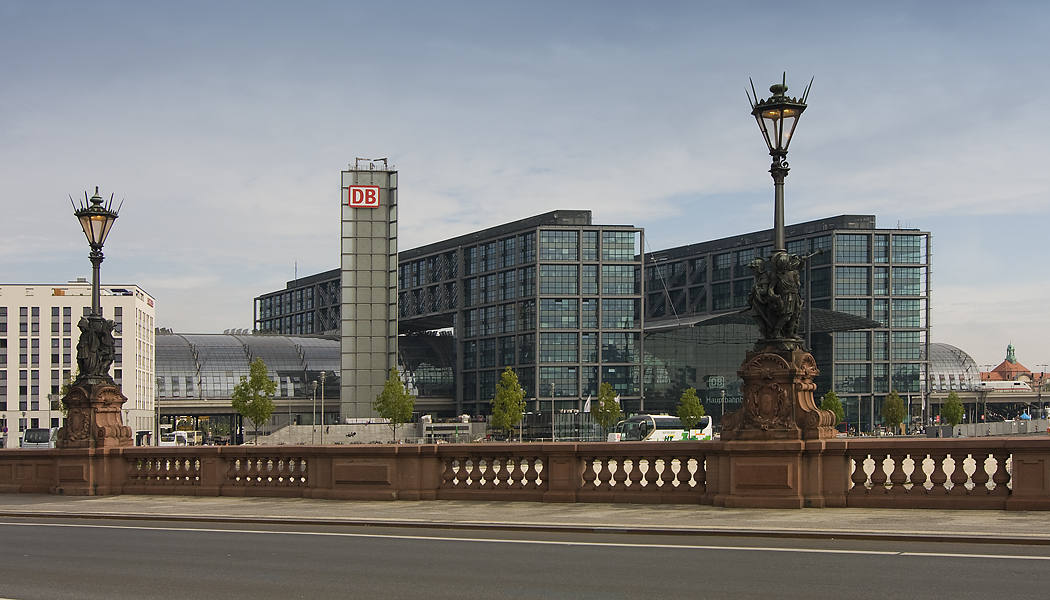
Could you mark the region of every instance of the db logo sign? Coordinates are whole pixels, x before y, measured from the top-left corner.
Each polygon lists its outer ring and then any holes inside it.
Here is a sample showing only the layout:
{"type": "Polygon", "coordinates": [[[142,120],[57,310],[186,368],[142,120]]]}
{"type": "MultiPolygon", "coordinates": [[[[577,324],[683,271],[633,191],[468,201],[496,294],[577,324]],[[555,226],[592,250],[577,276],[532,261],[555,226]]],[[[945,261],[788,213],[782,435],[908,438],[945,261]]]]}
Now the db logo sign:
{"type": "Polygon", "coordinates": [[[380,206],[380,187],[376,186],[350,186],[348,189],[348,202],[350,207],[359,208],[375,208],[380,206]]]}

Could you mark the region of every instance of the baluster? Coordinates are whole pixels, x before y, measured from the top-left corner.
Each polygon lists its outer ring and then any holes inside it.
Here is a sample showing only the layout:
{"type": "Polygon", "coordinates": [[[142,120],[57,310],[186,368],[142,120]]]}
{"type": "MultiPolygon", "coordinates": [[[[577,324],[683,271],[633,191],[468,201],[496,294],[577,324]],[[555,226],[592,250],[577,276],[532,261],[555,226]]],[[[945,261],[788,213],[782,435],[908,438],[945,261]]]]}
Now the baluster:
{"type": "Polygon", "coordinates": [[[853,483],[853,487],[850,491],[867,493],[868,489],[867,485],[868,477],[865,468],[865,463],[868,458],[866,454],[862,455],[853,456],[853,471],[851,475],[851,480],[853,483]]]}
{"type": "Polygon", "coordinates": [[[970,493],[977,495],[988,495],[990,491],[987,485],[990,478],[987,468],[987,461],[990,455],[986,452],[977,453],[972,455],[975,462],[975,469],[971,478],[973,482],[974,486],[970,493]]]}
{"type": "Polygon", "coordinates": [[[627,479],[627,466],[626,464],[628,459],[624,458],[616,458],[616,469],[613,475],[613,479],[610,483],[610,489],[623,490],[626,488],[625,482],[627,479]]]}
{"type": "Polygon", "coordinates": [[[966,472],[965,463],[970,454],[960,454],[957,458],[955,454],[952,456],[955,466],[950,478],[953,484],[949,493],[952,495],[966,495],[968,491],[966,484],[969,478],[966,472]]]}
{"type": "Polygon", "coordinates": [[[904,463],[907,455],[904,453],[897,452],[890,454],[890,459],[893,463],[893,470],[889,476],[889,480],[892,486],[888,491],[891,493],[900,494],[906,492],[905,484],[907,480],[907,476],[904,470],[904,463]]]}
{"type": "Polygon", "coordinates": [[[685,466],[685,459],[669,456],[660,461],[659,482],[659,490],[665,492],[672,492],[677,489],[674,484],[676,478],[678,481],[678,487],[683,490],[687,489],[681,486],[683,476],[687,482],[689,479],[689,471],[685,466]],[[674,473],[674,461],[678,460],[678,473],[674,473]]]}
{"type": "Polygon", "coordinates": [[[926,455],[922,454],[917,455],[911,454],[912,461],[914,466],[910,478],[913,485],[910,492],[914,494],[923,493],[927,492],[925,485],[928,479],[924,466],[926,455]]]}
{"type": "Polygon", "coordinates": [[[492,486],[496,489],[508,489],[508,477],[509,473],[507,463],[508,457],[501,457],[491,462],[492,468],[490,469],[492,486]]]}
{"type": "Polygon", "coordinates": [[[506,459],[506,489],[511,490],[521,489],[522,483],[523,472],[521,468],[521,459],[518,457],[510,457],[506,459]]]}
{"type": "Polygon", "coordinates": [[[874,463],[874,469],[871,475],[872,488],[871,489],[873,493],[888,493],[886,482],[888,478],[885,469],[885,461],[888,455],[879,453],[881,454],[872,454],[872,458],[874,463]]]}
{"type": "Polygon", "coordinates": [[[525,481],[524,488],[531,490],[538,489],[540,488],[539,475],[537,464],[542,464],[542,462],[537,456],[532,456],[527,459],[528,463],[525,475],[525,481]]]}
{"type": "Polygon", "coordinates": [[[600,464],[596,480],[596,489],[610,489],[613,487],[614,483],[612,479],[612,467],[611,465],[612,459],[607,456],[598,458],[599,464],[600,464]]]}
{"type": "Polygon", "coordinates": [[[692,479],[695,483],[691,486],[693,490],[702,493],[706,493],[706,456],[700,453],[695,459],[696,470],[692,474],[692,479]]]}
{"type": "Polygon", "coordinates": [[[997,465],[997,469],[991,478],[995,485],[991,492],[992,495],[1007,495],[1010,493],[1009,484],[1011,479],[1011,475],[1008,469],[1008,464],[1010,455],[1010,451],[996,451],[992,453],[997,465]]]}
{"type": "Polygon", "coordinates": [[[930,453],[931,460],[933,461],[933,470],[930,476],[932,486],[929,491],[932,494],[947,494],[948,490],[945,483],[948,479],[944,463],[947,457],[947,453],[943,452],[930,453]]]}
{"type": "Polygon", "coordinates": [[[442,469],[441,476],[442,478],[441,489],[450,489],[455,488],[457,473],[457,466],[454,458],[446,457],[442,461],[442,469]]]}
{"type": "Polygon", "coordinates": [[[662,466],[666,469],[665,462],[658,458],[653,456],[649,456],[644,459],[646,463],[646,469],[643,475],[642,482],[644,485],[642,489],[649,491],[656,491],[659,487],[659,480],[661,473],[658,467],[662,466]]]}
{"type": "Polygon", "coordinates": [[[628,474],[627,482],[628,481],[627,488],[633,491],[637,491],[642,488],[641,483],[644,476],[643,471],[643,457],[636,457],[631,459],[631,470],[628,474]]]}
{"type": "Polygon", "coordinates": [[[583,482],[582,487],[583,490],[590,491],[596,490],[600,484],[598,480],[598,475],[595,469],[595,463],[598,458],[591,456],[582,458],[584,467],[582,475],[583,482]]]}

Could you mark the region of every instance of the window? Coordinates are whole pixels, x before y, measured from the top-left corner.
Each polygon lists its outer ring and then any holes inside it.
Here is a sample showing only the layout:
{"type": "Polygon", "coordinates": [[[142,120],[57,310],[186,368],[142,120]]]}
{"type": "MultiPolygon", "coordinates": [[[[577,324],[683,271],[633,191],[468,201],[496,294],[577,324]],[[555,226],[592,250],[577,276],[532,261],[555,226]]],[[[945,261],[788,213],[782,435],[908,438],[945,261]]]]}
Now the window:
{"type": "Polygon", "coordinates": [[[553,383],[555,387],[554,392],[555,397],[578,397],[577,367],[540,367],[540,393],[549,398],[551,393],[550,384],[553,383]]]}
{"type": "Polygon", "coordinates": [[[583,244],[582,249],[582,260],[587,261],[598,261],[598,231],[582,231],[582,240],[583,244]]]}
{"type": "Polygon", "coordinates": [[[889,260],[889,236],[884,234],[876,234],[874,237],[874,257],[873,262],[878,263],[887,263],[889,260]]]}
{"type": "Polygon", "coordinates": [[[619,265],[602,265],[601,286],[603,295],[626,295],[637,294],[640,290],[639,271],[635,266],[627,265],[623,266],[619,265]]]}
{"type": "Polygon", "coordinates": [[[838,266],[836,269],[836,277],[835,290],[837,295],[869,295],[869,267],[848,267],[838,266]]]}
{"type": "Polygon", "coordinates": [[[499,300],[509,300],[514,299],[517,295],[518,291],[516,275],[516,271],[512,270],[499,273],[499,300]]]}
{"type": "Polygon", "coordinates": [[[581,320],[581,328],[586,329],[598,329],[598,299],[582,299],[581,320]]]}
{"type": "Polygon", "coordinates": [[[639,334],[635,333],[602,333],[602,354],[601,358],[603,363],[639,362],[639,358],[637,350],[639,334]]]}
{"type": "Polygon", "coordinates": [[[598,362],[598,333],[583,333],[581,342],[582,362],[589,363],[594,363],[598,362]]]}
{"type": "Polygon", "coordinates": [[[839,332],[835,334],[835,357],[836,361],[865,361],[870,360],[870,351],[868,333],[860,331],[858,332],[839,332]]]}
{"type": "Polygon", "coordinates": [[[541,268],[540,294],[545,295],[558,295],[562,296],[578,294],[579,273],[577,265],[553,265],[543,264],[541,268]]]}
{"type": "Polygon", "coordinates": [[[542,299],[540,302],[540,328],[573,329],[578,328],[578,303],[576,299],[542,299]]]}
{"type": "Polygon", "coordinates": [[[745,249],[734,252],[734,277],[745,277],[752,274],[750,269],[749,264],[755,257],[755,249],[745,249]]]}
{"type": "Polygon", "coordinates": [[[582,268],[581,289],[581,293],[585,295],[598,295],[598,265],[583,265],[582,268]]]}
{"type": "Polygon", "coordinates": [[[578,261],[579,253],[578,232],[561,230],[541,230],[540,235],[540,261],[578,261]]]}
{"type": "Polygon", "coordinates": [[[712,306],[713,310],[719,310],[731,308],[731,290],[729,282],[713,284],[712,289],[712,306]]]}
{"type": "Polygon", "coordinates": [[[497,325],[497,306],[484,307],[486,308],[479,309],[478,313],[480,318],[480,335],[491,335],[496,333],[497,325]]]}
{"type": "Polygon", "coordinates": [[[490,368],[496,366],[496,338],[480,340],[478,343],[478,368],[490,368]]]}
{"type": "Polygon", "coordinates": [[[922,301],[917,299],[893,299],[892,304],[892,323],[893,327],[922,327],[922,301]]]}
{"type": "Polygon", "coordinates": [[[731,275],[731,253],[715,254],[713,261],[714,261],[713,280],[716,281],[730,279],[731,275]]]}
{"type": "Polygon", "coordinates": [[[832,259],[831,254],[832,243],[830,235],[810,239],[810,252],[815,254],[819,249],[823,253],[812,256],[809,260],[809,264],[813,266],[819,265],[830,264],[832,259]]]}
{"type": "Polygon", "coordinates": [[[893,331],[892,335],[891,358],[894,360],[919,360],[921,353],[921,331],[893,331]]]}
{"type": "Polygon", "coordinates": [[[499,367],[512,366],[515,364],[516,354],[516,348],[515,339],[512,335],[508,337],[502,337],[498,339],[499,367]]]}
{"type": "Polygon", "coordinates": [[[922,276],[923,268],[919,267],[892,267],[892,291],[893,295],[911,295],[916,296],[923,294],[923,280],[922,276]]]}
{"type": "Polygon", "coordinates": [[[579,362],[579,342],[577,333],[540,333],[540,363],[574,363],[579,362]]]}
{"type": "Polygon", "coordinates": [[[892,257],[894,263],[916,264],[920,264],[924,263],[923,259],[922,244],[923,236],[917,235],[893,235],[892,242],[892,257]]]}
{"type": "Polygon", "coordinates": [[[865,364],[843,364],[835,366],[835,380],[834,389],[840,393],[850,393],[861,394],[870,393],[870,382],[869,365],[865,364]]]}
{"type": "Polygon", "coordinates": [[[635,322],[638,317],[639,311],[639,300],[603,299],[601,308],[602,316],[602,329],[629,329],[635,327],[635,322]]]}
{"type": "Polygon", "coordinates": [[[637,253],[636,248],[638,236],[637,232],[623,231],[602,231],[601,252],[603,261],[633,261],[637,253]]]}
{"type": "Polygon", "coordinates": [[[869,236],[865,234],[837,234],[835,251],[837,263],[865,263],[869,262],[868,242],[869,236]]]}
{"type": "Polygon", "coordinates": [[[500,268],[510,267],[515,265],[517,256],[516,245],[516,238],[510,238],[499,241],[500,251],[500,268]]]}
{"type": "Polygon", "coordinates": [[[866,299],[840,299],[835,299],[835,306],[838,311],[865,318],[870,318],[870,301],[866,299]]]}
{"type": "Polygon", "coordinates": [[[750,291],[753,286],[754,282],[753,278],[745,279],[733,281],[733,306],[737,308],[747,306],[747,299],[750,291]]]}

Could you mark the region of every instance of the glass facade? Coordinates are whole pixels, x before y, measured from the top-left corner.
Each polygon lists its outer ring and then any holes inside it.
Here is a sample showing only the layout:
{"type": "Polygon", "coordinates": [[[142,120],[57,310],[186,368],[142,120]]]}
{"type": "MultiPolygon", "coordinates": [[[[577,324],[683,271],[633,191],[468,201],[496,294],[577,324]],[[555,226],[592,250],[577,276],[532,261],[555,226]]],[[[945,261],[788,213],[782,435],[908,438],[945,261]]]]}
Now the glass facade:
{"type": "MultiPolygon", "coordinates": [[[[857,331],[820,332],[802,331],[821,371],[816,381],[818,398],[833,388],[844,402],[854,427],[859,417],[862,431],[880,423],[879,406],[892,388],[903,396],[913,396],[912,410],[922,410],[919,397],[929,392],[925,383],[929,340],[930,234],[911,230],[876,230],[874,216],[844,216],[788,226],[786,233],[788,250],[799,255],[821,251],[808,260],[803,273],[804,295],[812,308],[825,308],[876,321],[881,327],[857,331]]],[[[646,258],[645,319],[651,328],[676,319],[703,317],[746,309],[746,294],[751,285],[750,259],[769,255],[770,230],[651,253],[646,258]]],[[[671,333],[646,334],[646,409],[673,410],[669,398],[684,388],[683,380],[698,384],[698,393],[706,389],[702,372],[725,375],[728,399],[733,397],[734,374],[744,353],[726,361],[721,374],[717,356],[700,356],[682,361],[682,350],[669,350],[671,333]],[[662,375],[657,365],[664,362],[678,364],[676,375],[662,375]],[[698,375],[688,370],[689,360],[716,362],[692,362],[698,375]]],[[[723,339],[727,350],[737,342],[723,339]]]]}
{"type": "Polygon", "coordinates": [[[625,408],[641,406],[642,272],[641,264],[642,230],[630,227],[592,225],[588,211],[558,211],[401,253],[399,271],[399,300],[401,331],[452,329],[458,342],[456,389],[451,399],[457,414],[488,414],[500,370],[511,366],[530,399],[549,400],[552,388],[558,409],[580,409],[587,394],[595,394],[601,382],[608,381],[620,392],[625,408]],[[429,284],[444,285],[441,257],[463,256],[460,309],[445,298],[421,307],[411,300],[429,284]],[[437,268],[438,278],[430,275],[437,268]]]}

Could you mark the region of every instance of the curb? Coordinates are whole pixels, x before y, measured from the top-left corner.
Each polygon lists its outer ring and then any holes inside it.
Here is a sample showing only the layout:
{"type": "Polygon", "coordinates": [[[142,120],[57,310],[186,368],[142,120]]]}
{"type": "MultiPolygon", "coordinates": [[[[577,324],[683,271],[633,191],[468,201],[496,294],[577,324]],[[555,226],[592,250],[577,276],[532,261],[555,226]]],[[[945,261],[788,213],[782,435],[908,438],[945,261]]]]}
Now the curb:
{"type": "Polygon", "coordinates": [[[687,537],[752,537],[778,539],[886,541],[976,544],[1050,546],[1050,537],[991,537],[968,534],[934,534],[923,532],[885,532],[834,530],[791,530],[712,528],[678,528],[622,525],[571,525],[492,522],[413,521],[368,519],[330,519],[256,516],[250,517],[193,515],[159,515],[140,513],[121,514],[111,513],[77,514],[57,512],[18,512],[0,511],[0,518],[76,519],[112,521],[163,521],[187,523],[276,524],[352,527],[375,527],[405,529],[437,529],[467,531],[496,531],[648,535],[687,537]]]}

